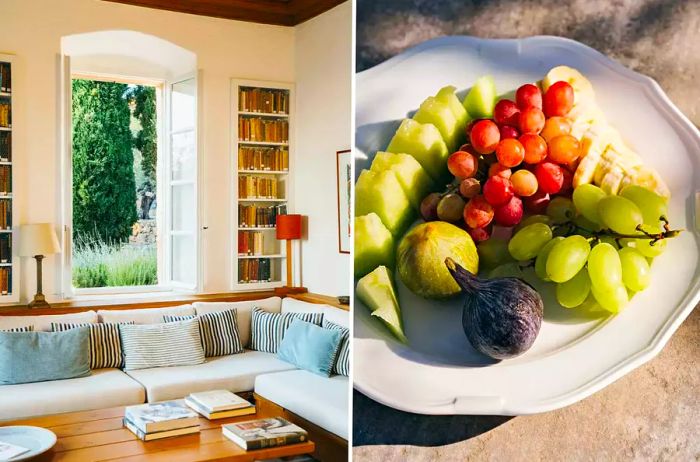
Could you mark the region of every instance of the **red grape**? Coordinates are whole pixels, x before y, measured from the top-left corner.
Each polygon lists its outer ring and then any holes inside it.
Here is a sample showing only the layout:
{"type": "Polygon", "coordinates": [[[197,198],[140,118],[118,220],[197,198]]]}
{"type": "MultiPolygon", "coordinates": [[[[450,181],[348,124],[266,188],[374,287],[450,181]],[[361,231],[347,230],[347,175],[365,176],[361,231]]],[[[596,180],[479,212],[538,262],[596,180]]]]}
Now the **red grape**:
{"type": "Polygon", "coordinates": [[[573,174],[568,168],[562,169],[563,177],[563,183],[561,188],[558,194],[570,194],[573,190],[573,174]]]}
{"type": "Polygon", "coordinates": [[[516,90],[516,102],[518,107],[523,110],[529,107],[534,107],[542,109],[542,95],[538,87],[532,84],[524,84],[516,90]]]}
{"type": "Polygon", "coordinates": [[[572,108],[574,103],[574,92],[572,87],[568,82],[562,81],[558,81],[550,86],[544,95],[543,102],[543,111],[547,117],[560,116],[564,116],[568,114],[572,108]]]}
{"type": "Polygon", "coordinates": [[[538,182],[540,191],[550,194],[555,194],[560,191],[563,184],[563,172],[561,166],[551,162],[546,161],[536,165],[534,172],[538,182]]]}
{"type": "Polygon", "coordinates": [[[470,135],[471,144],[476,151],[481,154],[489,154],[494,151],[500,139],[500,133],[497,125],[491,120],[485,119],[477,122],[472,129],[470,135]]]}
{"type": "Polygon", "coordinates": [[[468,202],[463,211],[463,219],[470,228],[476,228],[485,227],[492,221],[494,214],[493,207],[481,195],[477,195],[468,202]]]}
{"type": "Polygon", "coordinates": [[[433,221],[437,220],[437,207],[442,195],[438,193],[431,193],[424,198],[421,203],[420,207],[420,211],[422,216],[425,221],[433,221]]]}
{"type": "Polygon", "coordinates": [[[494,162],[490,167],[488,173],[488,177],[496,176],[500,176],[508,179],[511,175],[511,170],[497,162],[494,162]]]}
{"type": "Polygon", "coordinates": [[[556,116],[546,119],[544,127],[540,134],[545,140],[545,141],[550,142],[554,138],[558,136],[564,135],[568,135],[571,130],[571,122],[568,118],[556,116]]]}
{"type": "Polygon", "coordinates": [[[496,208],[494,212],[494,218],[497,223],[503,226],[510,227],[514,226],[522,220],[523,212],[523,204],[520,198],[513,196],[509,202],[496,208]]]}
{"type": "Polygon", "coordinates": [[[510,180],[501,176],[496,175],[489,178],[485,183],[483,189],[483,196],[489,204],[496,206],[507,203],[514,195],[513,188],[510,180]]]}
{"type": "Polygon", "coordinates": [[[464,198],[469,199],[475,196],[480,193],[481,189],[480,182],[475,178],[468,178],[460,181],[459,192],[464,198]]]}
{"type": "Polygon", "coordinates": [[[545,116],[540,109],[531,106],[521,111],[519,115],[519,127],[522,134],[528,133],[539,134],[543,128],[545,123],[545,116]]]}
{"type": "Polygon", "coordinates": [[[462,151],[457,151],[450,155],[447,163],[448,169],[452,175],[459,179],[469,178],[474,176],[478,167],[478,161],[476,157],[468,152],[462,151]]]}
{"type": "Polygon", "coordinates": [[[503,99],[496,103],[494,110],[494,119],[497,124],[502,125],[509,125],[513,126],[518,124],[518,115],[520,111],[514,101],[503,99]]]}
{"type": "Polygon", "coordinates": [[[501,140],[498,144],[496,150],[496,156],[500,164],[508,168],[517,166],[522,162],[525,156],[525,149],[521,143],[516,139],[508,138],[510,139],[501,140]]]}
{"type": "Polygon", "coordinates": [[[486,228],[475,228],[467,230],[475,243],[481,242],[487,240],[490,236],[490,231],[486,228]]]}
{"type": "Polygon", "coordinates": [[[528,133],[520,136],[519,140],[525,149],[524,162],[530,164],[536,164],[542,162],[547,156],[548,147],[546,142],[540,135],[528,133]]]}
{"type": "Polygon", "coordinates": [[[521,197],[526,197],[534,195],[538,188],[538,183],[535,175],[531,172],[524,169],[516,171],[511,177],[510,180],[513,186],[514,193],[521,197]]]}
{"type": "Polygon", "coordinates": [[[554,162],[561,164],[569,164],[575,161],[579,157],[580,151],[580,145],[578,140],[573,136],[568,134],[555,137],[548,143],[549,153],[548,158],[554,162]]]}
{"type": "Polygon", "coordinates": [[[551,200],[549,195],[541,190],[539,190],[531,196],[525,198],[524,201],[525,206],[531,214],[542,214],[546,210],[547,206],[551,200]]]}
{"type": "Polygon", "coordinates": [[[499,127],[500,135],[500,139],[502,140],[510,138],[518,138],[519,134],[518,130],[515,127],[507,125],[502,125],[499,127]]]}

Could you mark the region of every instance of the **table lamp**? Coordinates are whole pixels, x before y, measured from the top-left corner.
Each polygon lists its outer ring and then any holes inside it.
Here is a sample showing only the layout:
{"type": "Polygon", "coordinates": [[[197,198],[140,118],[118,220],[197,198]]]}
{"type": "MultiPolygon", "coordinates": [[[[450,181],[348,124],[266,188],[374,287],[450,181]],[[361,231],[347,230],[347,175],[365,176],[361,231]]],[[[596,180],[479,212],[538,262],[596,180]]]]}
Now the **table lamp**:
{"type": "Polygon", "coordinates": [[[297,240],[302,238],[302,215],[293,214],[287,215],[279,215],[276,219],[276,236],[278,240],[286,240],[286,272],[287,270],[286,287],[275,288],[275,294],[282,295],[304,293],[308,291],[305,287],[293,287],[292,260],[292,240],[297,240]]]}
{"type": "Polygon", "coordinates": [[[28,303],[29,308],[49,307],[42,292],[42,261],[46,255],[54,254],[60,252],[60,246],[52,223],[39,223],[37,224],[28,224],[20,226],[19,235],[20,240],[19,245],[19,255],[23,257],[32,257],[36,259],[37,265],[37,292],[32,302],[28,303]]]}

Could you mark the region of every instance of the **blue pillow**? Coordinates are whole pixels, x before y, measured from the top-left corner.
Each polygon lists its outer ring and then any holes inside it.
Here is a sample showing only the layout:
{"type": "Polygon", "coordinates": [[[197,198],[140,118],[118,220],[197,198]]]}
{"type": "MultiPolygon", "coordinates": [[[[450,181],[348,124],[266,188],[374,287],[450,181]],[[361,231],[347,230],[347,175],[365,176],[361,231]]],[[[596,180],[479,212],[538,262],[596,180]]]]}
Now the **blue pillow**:
{"type": "Polygon", "coordinates": [[[278,352],[278,357],[300,368],[322,376],[329,377],[336,359],[342,339],[342,331],[325,329],[315,324],[295,319],[286,331],[278,352]]]}
{"type": "Polygon", "coordinates": [[[74,378],[90,375],[90,331],[88,327],[82,327],[62,332],[22,332],[18,333],[0,332],[0,384],[6,385],[74,378]]]}

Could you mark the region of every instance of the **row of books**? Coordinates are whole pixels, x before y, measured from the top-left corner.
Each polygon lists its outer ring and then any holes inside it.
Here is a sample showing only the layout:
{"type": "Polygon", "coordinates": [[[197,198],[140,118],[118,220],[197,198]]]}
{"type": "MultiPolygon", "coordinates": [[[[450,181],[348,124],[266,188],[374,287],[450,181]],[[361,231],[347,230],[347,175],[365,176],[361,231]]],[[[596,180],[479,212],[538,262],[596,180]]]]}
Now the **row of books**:
{"type": "Polygon", "coordinates": [[[264,239],[263,232],[259,231],[238,231],[238,255],[264,255],[264,239]]]}
{"type": "Polygon", "coordinates": [[[0,132],[0,161],[4,161],[7,162],[12,160],[11,152],[12,142],[12,132],[0,132]]]}
{"type": "Polygon", "coordinates": [[[289,114],[289,92],[286,90],[274,90],[255,88],[241,88],[239,91],[239,111],[246,112],[256,112],[274,114],[289,114]]]}
{"type": "Polygon", "coordinates": [[[5,295],[9,295],[12,291],[12,269],[9,267],[0,268],[0,294],[5,295]]]}
{"type": "Polygon", "coordinates": [[[239,260],[238,271],[238,278],[240,283],[246,283],[269,282],[271,281],[271,259],[267,258],[258,258],[256,259],[243,259],[239,260]]]}
{"type": "Polygon", "coordinates": [[[8,233],[0,234],[0,263],[10,263],[12,260],[12,234],[8,233]]]}
{"type": "Polygon", "coordinates": [[[0,199],[0,229],[6,230],[11,229],[12,225],[12,204],[11,200],[7,199],[0,199]]]}
{"type": "Polygon", "coordinates": [[[238,189],[239,198],[267,198],[269,199],[278,198],[278,182],[276,178],[272,178],[248,175],[239,176],[238,189]]]}
{"type": "Polygon", "coordinates": [[[10,106],[9,102],[0,102],[0,127],[11,127],[11,119],[10,106]]]}
{"type": "Polygon", "coordinates": [[[287,171],[289,167],[289,153],[286,148],[272,147],[261,147],[239,146],[238,151],[238,170],[260,170],[283,171],[287,171]]]}
{"type": "Polygon", "coordinates": [[[289,139],[289,123],[285,120],[274,120],[255,117],[250,117],[240,116],[238,124],[238,132],[239,140],[244,141],[266,142],[287,143],[289,139]]]}
{"type": "Polygon", "coordinates": [[[0,63],[0,91],[5,92],[11,92],[12,83],[11,82],[11,67],[10,63],[0,63]]]}
{"type": "Polygon", "coordinates": [[[0,194],[6,194],[12,192],[12,183],[11,170],[10,166],[2,165],[0,168],[0,194]]]}
{"type": "Polygon", "coordinates": [[[276,223],[276,216],[287,214],[286,204],[282,204],[270,206],[248,205],[239,204],[238,217],[239,227],[275,227],[276,223]]]}

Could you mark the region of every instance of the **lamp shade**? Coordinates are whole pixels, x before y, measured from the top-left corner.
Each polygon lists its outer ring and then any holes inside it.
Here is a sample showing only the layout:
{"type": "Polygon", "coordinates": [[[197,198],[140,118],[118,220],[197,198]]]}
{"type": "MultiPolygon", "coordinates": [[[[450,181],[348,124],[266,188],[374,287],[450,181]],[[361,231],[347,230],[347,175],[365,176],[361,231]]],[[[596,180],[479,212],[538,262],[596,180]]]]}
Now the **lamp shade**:
{"type": "Polygon", "coordinates": [[[292,240],[301,238],[302,228],[302,215],[294,214],[288,215],[280,215],[276,217],[276,237],[280,240],[292,240]]]}
{"type": "Polygon", "coordinates": [[[60,253],[60,246],[52,223],[39,223],[37,224],[28,224],[20,226],[19,244],[19,255],[22,256],[32,257],[36,255],[46,255],[60,253]]]}

